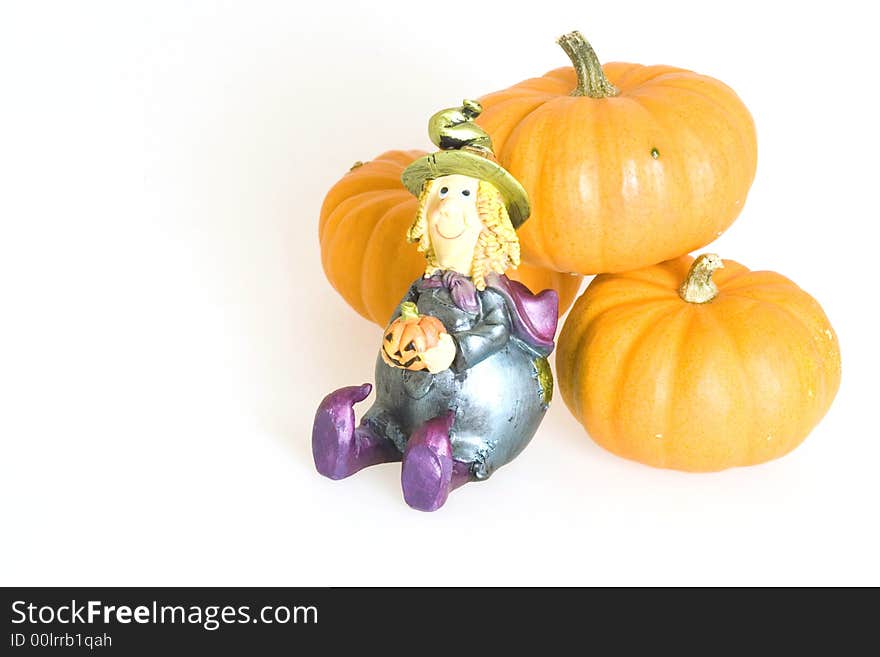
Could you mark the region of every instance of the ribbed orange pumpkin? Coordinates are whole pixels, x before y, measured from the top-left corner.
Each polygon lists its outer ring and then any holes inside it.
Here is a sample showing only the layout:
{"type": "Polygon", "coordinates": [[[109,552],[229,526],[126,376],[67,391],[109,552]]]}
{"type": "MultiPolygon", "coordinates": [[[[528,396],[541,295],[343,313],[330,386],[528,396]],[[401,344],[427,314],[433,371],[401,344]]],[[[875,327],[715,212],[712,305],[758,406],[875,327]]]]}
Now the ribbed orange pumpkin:
{"type": "Polygon", "coordinates": [[[600,65],[591,47],[577,31],[559,39],[575,67],[560,68],[479,99],[484,109],[477,121],[491,136],[499,162],[521,181],[532,201],[532,218],[520,229],[524,261],[556,270],[588,274],[625,271],[679,256],[710,243],[735,220],[742,208],[756,170],[757,145],[753,119],[734,91],[720,81],[679,68],[619,63],[600,65]]]}
{"type": "Polygon", "coordinates": [[[769,271],[753,272],[732,261],[723,261],[724,268],[712,274],[723,263],[716,256],[684,257],[635,271],[597,276],[573,307],[558,340],[556,364],[558,384],[565,403],[595,441],[615,454],[654,466],[691,471],[711,471],[763,462],[783,455],[798,445],[828,410],[840,383],[840,355],[836,337],[819,303],[785,277],[769,271]]]}
{"type": "MultiPolygon", "coordinates": [[[[424,155],[424,151],[390,151],[365,164],[357,165],[332,187],[325,198],[320,215],[319,232],[323,268],[330,283],[357,312],[368,319],[384,327],[411,283],[424,273],[425,259],[412,244],[407,243],[405,235],[416,214],[418,200],[406,190],[400,179],[403,169],[414,160],[424,155]]],[[[555,289],[559,294],[559,313],[563,313],[570,307],[583,278],[524,264],[507,274],[520,281],[536,293],[544,289],[555,289]]]]}

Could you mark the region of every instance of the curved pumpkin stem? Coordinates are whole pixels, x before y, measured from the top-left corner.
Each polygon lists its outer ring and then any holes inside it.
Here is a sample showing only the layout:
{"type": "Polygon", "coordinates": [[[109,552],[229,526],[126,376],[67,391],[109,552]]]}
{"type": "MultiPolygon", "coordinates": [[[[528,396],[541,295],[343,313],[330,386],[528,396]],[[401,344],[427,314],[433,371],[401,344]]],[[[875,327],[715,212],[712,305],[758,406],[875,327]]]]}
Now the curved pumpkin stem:
{"type": "Polygon", "coordinates": [[[415,303],[411,302],[404,302],[401,306],[401,318],[405,321],[417,319],[419,318],[419,312],[417,307],[415,303]]]}
{"type": "Polygon", "coordinates": [[[570,96],[587,96],[595,99],[617,96],[621,92],[606,77],[596,54],[590,44],[579,31],[574,31],[560,37],[557,42],[562,48],[571,60],[577,75],[578,83],[576,88],[571,92],[570,96]]]}
{"type": "Polygon", "coordinates": [[[695,259],[690,268],[686,278],[679,289],[679,296],[688,303],[706,303],[713,300],[718,295],[718,289],[711,277],[715,271],[724,267],[721,258],[715,254],[702,254],[695,259]]]}

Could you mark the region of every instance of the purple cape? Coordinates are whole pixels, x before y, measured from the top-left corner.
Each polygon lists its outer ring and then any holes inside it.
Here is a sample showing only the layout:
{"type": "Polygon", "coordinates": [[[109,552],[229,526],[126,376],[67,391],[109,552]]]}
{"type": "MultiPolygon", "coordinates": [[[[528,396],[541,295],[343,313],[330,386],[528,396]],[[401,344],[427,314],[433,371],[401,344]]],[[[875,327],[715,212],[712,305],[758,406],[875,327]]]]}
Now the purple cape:
{"type": "Polygon", "coordinates": [[[509,279],[506,275],[493,274],[487,277],[487,286],[500,293],[506,301],[511,314],[513,335],[534,347],[552,350],[558,319],[558,293],[550,288],[534,295],[523,283],[509,279]]]}

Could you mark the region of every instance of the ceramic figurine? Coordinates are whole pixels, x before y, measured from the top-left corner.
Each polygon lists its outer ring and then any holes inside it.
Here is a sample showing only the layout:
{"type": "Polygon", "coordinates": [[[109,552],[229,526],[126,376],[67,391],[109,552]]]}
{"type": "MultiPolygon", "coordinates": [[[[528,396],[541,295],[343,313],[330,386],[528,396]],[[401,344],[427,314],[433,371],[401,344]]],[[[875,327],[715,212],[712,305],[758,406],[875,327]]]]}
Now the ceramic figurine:
{"type": "Polygon", "coordinates": [[[339,389],[322,400],[315,417],[312,438],[313,456],[319,473],[338,480],[374,464],[402,460],[402,488],[405,501],[415,509],[433,512],[444,504],[450,491],[468,482],[483,480],[519,454],[534,435],[548,407],[554,383],[547,359],[554,346],[558,301],[555,290],[546,290],[535,296],[525,286],[504,276],[504,272],[519,265],[520,252],[516,229],[530,216],[528,196],[518,181],[495,161],[489,136],[472,121],[482,110],[476,101],[465,101],[462,107],[439,111],[429,121],[429,136],[441,150],[417,160],[404,171],[401,181],[419,199],[418,210],[406,237],[427,257],[426,273],[412,284],[383,334],[375,369],[376,400],[357,425],[353,406],[367,397],[373,388],[369,383],[339,389]]]}

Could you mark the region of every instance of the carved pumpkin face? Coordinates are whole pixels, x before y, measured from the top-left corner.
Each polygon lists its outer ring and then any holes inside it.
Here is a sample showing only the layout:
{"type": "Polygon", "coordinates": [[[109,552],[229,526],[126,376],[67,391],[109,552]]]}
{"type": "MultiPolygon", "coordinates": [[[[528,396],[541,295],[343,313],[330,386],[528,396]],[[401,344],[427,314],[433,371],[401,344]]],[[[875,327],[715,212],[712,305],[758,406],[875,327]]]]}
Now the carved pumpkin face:
{"type": "MultiPolygon", "coordinates": [[[[391,366],[417,371],[426,369],[427,365],[420,359],[420,354],[437,345],[441,334],[446,333],[445,327],[437,318],[425,315],[419,315],[414,308],[405,307],[402,314],[387,329],[383,337],[381,353],[384,361],[391,366]]],[[[404,304],[404,306],[414,306],[414,304],[404,304]]]]}

